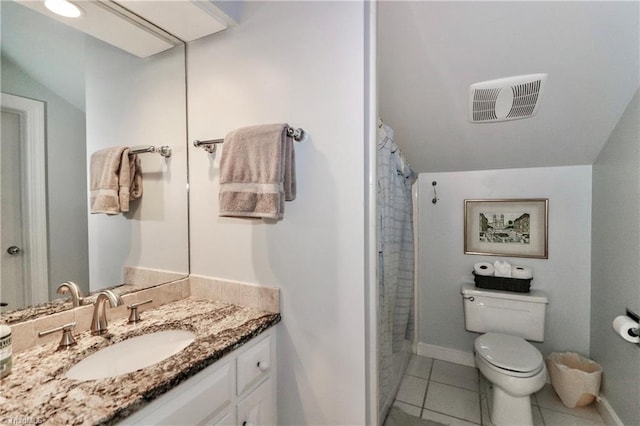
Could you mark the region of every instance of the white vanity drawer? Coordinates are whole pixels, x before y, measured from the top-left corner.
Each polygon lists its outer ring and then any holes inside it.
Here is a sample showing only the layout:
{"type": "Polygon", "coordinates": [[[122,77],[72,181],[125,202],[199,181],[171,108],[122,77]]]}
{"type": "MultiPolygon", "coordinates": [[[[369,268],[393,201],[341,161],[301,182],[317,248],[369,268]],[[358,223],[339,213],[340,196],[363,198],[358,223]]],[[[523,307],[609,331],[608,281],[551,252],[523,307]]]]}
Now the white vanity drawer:
{"type": "Polygon", "coordinates": [[[237,395],[241,395],[249,389],[255,384],[270,373],[272,369],[271,348],[271,336],[268,336],[259,342],[239,356],[237,362],[237,395]]]}
{"type": "Polygon", "coordinates": [[[237,426],[271,426],[276,425],[276,422],[273,378],[269,378],[257,388],[246,396],[243,400],[238,403],[237,408],[237,426]]]}

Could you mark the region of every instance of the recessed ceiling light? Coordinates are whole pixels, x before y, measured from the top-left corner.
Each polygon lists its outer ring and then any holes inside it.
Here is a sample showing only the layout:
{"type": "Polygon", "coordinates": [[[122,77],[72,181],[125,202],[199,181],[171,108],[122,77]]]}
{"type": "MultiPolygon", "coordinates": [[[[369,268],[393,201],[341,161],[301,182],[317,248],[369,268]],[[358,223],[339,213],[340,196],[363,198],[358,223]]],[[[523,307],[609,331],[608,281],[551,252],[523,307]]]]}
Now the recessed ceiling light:
{"type": "Polygon", "coordinates": [[[83,13],[79,7],[67,0],[45,0],[44,4],[52,12],[65,17],[74,18],[80,17],[83,13]]]}

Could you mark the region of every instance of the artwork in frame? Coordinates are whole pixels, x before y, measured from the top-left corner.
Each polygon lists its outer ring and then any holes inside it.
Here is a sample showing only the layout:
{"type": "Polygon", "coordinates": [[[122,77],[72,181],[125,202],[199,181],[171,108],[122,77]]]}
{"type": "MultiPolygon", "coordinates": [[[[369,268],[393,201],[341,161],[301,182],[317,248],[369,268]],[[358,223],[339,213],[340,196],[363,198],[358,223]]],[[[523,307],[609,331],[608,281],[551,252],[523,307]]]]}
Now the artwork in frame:
{"type": "Polygon", "coordinates": [[[540,258],[548,259],[548,199],[492,199],[488,200],[464,200],[464,254],[470,254],[518,257],[540,258]]]}

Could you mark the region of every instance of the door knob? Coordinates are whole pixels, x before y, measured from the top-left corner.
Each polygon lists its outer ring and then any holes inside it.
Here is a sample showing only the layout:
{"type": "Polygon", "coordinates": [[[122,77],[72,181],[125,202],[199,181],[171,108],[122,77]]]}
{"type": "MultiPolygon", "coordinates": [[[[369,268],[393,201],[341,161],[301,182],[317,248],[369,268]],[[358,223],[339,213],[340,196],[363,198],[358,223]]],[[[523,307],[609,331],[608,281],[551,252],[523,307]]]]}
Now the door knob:
{"type": "Polygon", "coordinates": [[[15,246],[11,246],[7,249],[7,253],[11,255],[15,255],[21,252],[21,250],[19,247],[15,246]]]}

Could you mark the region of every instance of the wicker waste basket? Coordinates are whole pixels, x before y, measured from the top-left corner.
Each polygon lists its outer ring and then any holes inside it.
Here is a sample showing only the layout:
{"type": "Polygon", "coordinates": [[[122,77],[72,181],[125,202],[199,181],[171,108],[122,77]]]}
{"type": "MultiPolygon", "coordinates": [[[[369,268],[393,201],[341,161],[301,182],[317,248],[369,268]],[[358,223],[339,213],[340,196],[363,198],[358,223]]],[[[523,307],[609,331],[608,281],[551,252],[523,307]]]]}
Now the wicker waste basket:
{"type": "Polygon", "coordinates": [[[547,358],[547,364],[551,379],[551,383],[553,387],[565,406],[572,408],[585,406],[589,404],[598,397],[601,382],[602,370],[601,365],[578,354],[569,352],[562,353],[551,353],[547,358]]]}

